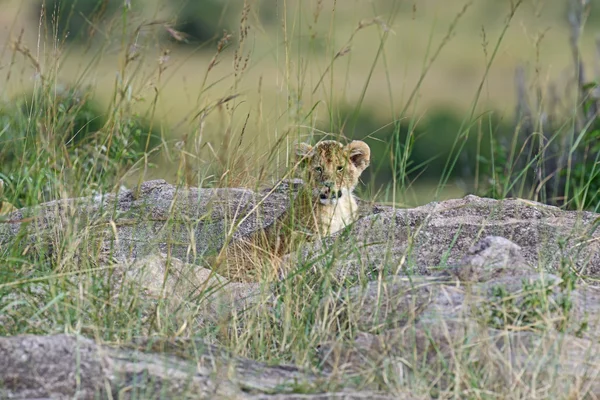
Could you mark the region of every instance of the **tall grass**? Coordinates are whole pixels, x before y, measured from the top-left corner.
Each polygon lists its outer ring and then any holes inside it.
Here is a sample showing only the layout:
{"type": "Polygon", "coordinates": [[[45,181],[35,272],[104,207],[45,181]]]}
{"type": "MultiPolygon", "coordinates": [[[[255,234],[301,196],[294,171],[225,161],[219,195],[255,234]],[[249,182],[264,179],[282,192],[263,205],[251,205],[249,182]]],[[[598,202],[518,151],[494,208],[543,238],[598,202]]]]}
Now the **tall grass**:
{"type": "MultiPolygon", "coordinates": [[[[293,143],[331,138],[344,141],[351,137],[369,140],[377,132],[352,132],[375,74],[386,74],[387,94],[380,96],[391,111],[393,135],[384,152],[374,155],[373,169],[386,162],[392,164],[393,180],[384,188],[370,187],[362,192],[368,196],[380,194],[395,204],[410,203],[413,185],[428,162],[410,163],[420,117],[417,113],[420,91],[431,69],[466,18],[472,2],[466,0],[439,40],[432,29],[419,80],[406,83],[409,94],[400,105],[392,90],[389,39],[403,2],[372,2],[372,17],[356,22],[356,26],[340,39],[337,1],[294,2],[285,0],[275,2],[279,27],[261,27],[248,0],[239,11],[238,31],[226,33],[218,39],[204,71],[194,71],[198,91],[180,94],[187,106],[184,118],[172,126],[160,122],[160,110],[171,100],[162,96],[185,65],[173,65],[171,53],[161,35],[165,32],[178,39],[168,18],[144,19],[125,6],[103,31],[104,41],[86,46],[85,63],[66,83],[60,77],[65,58],[75,57],[59,32],[48,29],[49,10],[39,18],[37,49],[31,50],[21,35],[10,42],[12,62],[4,72],[7,82],[20,78],[19,65],[34,75],[31,92],[3,104],[0,110],[0,176],[5,182],[4,199],[18,207],[33,206],[48,201],[119,191],[123,185],[135,190],[146,179],[167,174],[171,183],[184,187],[272,186],[289,172],[293,160],[289,157],[293,143]],[[358,83],[350,75],[352,63],[365,56],[352,51],[354,41],[369,31],[375,31],[374,53],[358,83]],[[95,66],[118,53],[110,94],[95,106],[95,66]],[[348,119],[338,113],[338,105],[347,100],[337,89],[359,86],[358,98],[348,119]],[[275,57],[279,70],[262,72],[257,80],[250,80],[252,70],[260,68],[261,57],[275,57]],[[269,30],[272,49],[258,57],[255,31],[269,30]],[[263,83],[274,79],[284,95],[273,101],[264,100],[263,83]],[[340,132],[321,131],[323,118],[332,127],[344,127],[340,132]],[[404,121],[408,121],[408,132],[401,132],[404,121]],[[310,63],[326,60],[315,68],[310,63]]],[[[325,267],[316,272],[310,262],[280,282],[262,282],[255,306],[224,321],[207,322],[201,318],[203,302],[211,301],[214,287],[202,287],[174,306],[166,299],[148,297],[137,282],[128,278],[125,265],[106,263],[99,249],[93,247],[93,233],[82,219],[50,236],[37,236],[32,244],[25,236],[0,250],[0,335],[13,335],[26,333],[47,334],[59,332],[78,333],[109,343],[126,343],[144,335],[167,341],[174,338],[197,338],[224,346],[237,354],[270,363],[292,363],[317,371],[324,368],[318,356],[320,343],[333,341],[351,346],[359,328],[349,319],[344,321],[341,308],[322,306],[327,299],[344,299],[352,285],[366,285],[375,272],[366,270],[353,279],[340,279],[333,270],[336,247],[323,256],[325,267]]],[[[534,172],[537,158],[532,157],[522,169],[512,169],[515,157],[521,150],[514,141],[506,160],[498,160],[496,151],[482,150],[497,128],[488,113],[481,111],[480,100],[503,39],[523,1],[513,1],[507,11],[500,33],[490,48],[484,47],[486,67],[431,199],[436,200],[453,175],[468,140],[476,140],[480,146],[479,158],[490,156],[488,166],[491,177],[478,169],[468,187],[489,187],[478,180],[493,179],[491,195],[502,198],[510,194],[523,176],[534,172]]],[[[430,377],[448,376],[463,379],[450,393],[437,393],[444,398],[511,396],[502,385],[485,386],[494,380],[482,370],[469,367],[470,351],[467,345],[457,357],[456,371],[447,366],[418,366],[414,380],[405,380],[391,364],[384,368],[370,364],[354,376],[344,376],[340,365],[334,367],[331,381],[323,384],[327,390],[351,384],[361,387],[374,387],[399,395],[409,389],[425,397],[436,390],[430,377]]],[[[569,180],[570,193],[589,190],[590,182],[569,180]]],[[[359,238],[344,236],[356,249],[364,245],[359,238]]],[[[381,271],[396,269],[389,254],[381,271]]],[[[194,359],[193,341],[181,352],[194,359]]],[[[522,188],[517,194],[538,198],[522,188]]],[[[384,275],[374,276],[385,286],[384,275]]]]}

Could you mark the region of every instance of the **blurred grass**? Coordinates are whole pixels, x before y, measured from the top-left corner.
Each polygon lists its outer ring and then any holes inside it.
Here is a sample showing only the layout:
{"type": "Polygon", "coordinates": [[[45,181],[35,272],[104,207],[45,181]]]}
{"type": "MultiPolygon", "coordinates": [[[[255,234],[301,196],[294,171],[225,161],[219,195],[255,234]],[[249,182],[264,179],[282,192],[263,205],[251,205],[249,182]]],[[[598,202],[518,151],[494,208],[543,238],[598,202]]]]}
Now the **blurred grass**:
{"type": "MultiPolygon", "coordinates": [[[[95,100],[107,106],[115,99],[115,88],[127,85],[130,109],[152,118],[172,145],[195,129],[194,115],[229,95],[239,96],[230,104],[236,112],[230,112],[221,107],[203,119],[202,135],[203,147],[195,161],[201,169],[235,138],[244,155],[234,163],[239,169],[234,175],[256,176],[257,170],[264,165],[265,149],[272,149],[289,133],[294,141],[310,137],[315,125],[326,131],[346,127],[342,134],[356,138],[367,138],[380,128],[393,125],[398,118],[416,128],[442,110],[448,110],[460,119],[468,112],[477,92],[495,41],[503,28],[509,4],[492,0],[439,2],[435,1],[315,1],[289,0],[276,2],[274,24],[262,24],[253,9],[249,18],[252,30],[243,50],[251,57],[242,79],[234,79],[234,43],[221,54],[219,64],[206,75],[214,55],[214,46],[177,46],[164,40],[165,29],[159,25],[144,25],[151,21],[174,22],[172,14],[183,3],[149,0],[129,13],[125,28],[120,17],[98,28],[96,35],[105,40],[87,45],[66,45],[43,27],[32,13],[32,1],[5,0],[0,18],[0,89],[5,100],[36,86],[36,73],[30,58],[15,53],[11,48],[15,41],[26,47],[45,73],[50,72],[56,81],[92,86],[95,100]],[[375,129],[363,131],[339,114],[339,105],[360,106],[360,113],[373,116],[375,129]],[[137,58],[123,77],[123,34],[132,35],[135,26],[142,26],[132,44],[139,46],[137,58]],[[414,98],[407,101],[433,51],[441,43],[443,48],[420,85],[414,98]],[[466,5],[466,11],[451,32],[448,27],[466,5]],[[398,115],[407,105],[406,114],[398,115]],[[157,77],[160,68],[165,70],[157,77]]],[[[524,64],[535,73],[536,79],[549,81],[565,74],[572,65],[564,3],[558,0],[528,0],[519,8],[504,37],[487,76],[476,109],[476,113],[492,110],[506,122],[512,118],[516,104],[513,81],[516,64],[524,64]]],[[[145,179],[156,177],[175,179],[179,166],[165,159],[157,162],[162,168],[145,170],[145,179]]],[[[438,193],[442,199],[469,191],[470,186],[452,181],[438,193]]],[[[287,169],[287,143],[269,163],[274,172],[287,169]]],[[[429,132],[418,138],[425,147],[440,140],[451,143],[455,138],[438,138],[456,133],[429,132]]],[[[430,199],[429,191],[419,191],[402,200],[410,204],[418,204],[430,199]]],[[[593,57],[593,31],[582,38],[582,54],[593,57]]],[[[380,175],[377,187],[370,188],[370,196],[380,192],[381,181],[390,180],[389,175],[380,175]]],[[[437,184],[431,176],[414,184],[425,188],[437,184]]],[[[374,154],[374,159],[388,163],[390,154],[374,154]]],[[[240,0],[229,5],[241,13],[242,5],[240,0]]],[[[379,199],[392,200],[386,194],[379,199]]],[[[438,152],[428,157],[441,157],[438,152]]]]}
{"type": "MultiPolygon", "coordinates": [[[[507,34],[489,77],[482,107],[496,108],[503,112],[511,112],[515,102],[514,88],[506,83],[512,81],[515,65],[522,62],[537,63],[542,67],[541,76],[556,77],[569,66],[571,57],[568,42],[568,30],[560,0],[527,1],[519,10],[507,34]],[[543,38],[537,55],[536,41],[543,33],[543,38]]],[[[420,92],[417,113],[439,106],[451,106],[463,111],[468,107],[485,67],[482,31],[488,42],[497,38],[508,6],[489,0],[473,3],[429,74],[420,92]]],[[[436,43],[444,36],[447,26],[466,1],[452,1],[441,4],[435,1],[399,2],[397,15],[389,26],[393,32],[386,41],[385,48],[395,103],[401,105],[404,96],[421,72],[429,41],[436,43]]],[[[337,51],[348,38],[360,21],[379,16],[384,20],[393,2],[377,1],[367,2],[351,0],[337,3],[333,21],[323,15],[314,26],[308,28],[316,1],[285,1],[292,23],[287,27],[294,43],[315,33],[328,49],[299,55],[292,47],[294,58],[310,57],[308,75],[316,79],[325,68],[332,52],[337,51]],[[329,35],[329,23],[335,24],[335,31],[329,35]]],[[[249,102],[257,99],[257,81],[260,76],[271,78],[263,81],[264,102],[280,97],[285,74],[283,62],[283,33],[277,24],[252,31],[253,64],[247,76],[245,89],[249,102]]],[[[164,101],[160,116],[173,124],[184,118],[201,83],[197,73],[206,69],[213,54],[178,48],[171,53],[171,64],[178,66],[174,76],[165,83],[161,97],[164,101]]],[[[334,65],[334,71],[343,78],[334,81],[334,88],[345,96],[339,100],[356,101],[377,48],[379,33],[376,29],[364,30],[353,40],[351,53],[344,60],[334,65]],[[343,79],[347,73],[350,79],[343,79]]],[[[0,41],[4,45],[2,63],[5,69],[10,60],[9,37],[15,38],[23,28],[28,47],[37,49],[37,22],[30,12],[32,1],[4,0],[1,22],[0,41]]],[[[85,78],[95,83],[100,96],[106,99],[110,96],[118,53],[115,49],[109,49],[85,78]]],[[[383,64],[378,64],[366,95],[366,104],[389,116],[390,106],[387,98],[381,99],[381,93],[389,90],[383,64]]],[[[64,58],[59,77],[68,79],[79,75],[97,55],[84,48],[72,48],[64,58]]],[[[156,0],[148,0],[142,10],[146,19],[159,18],[169,12],[156,0]]],[[[4,94],[20,91],[27,83],[30,70],[25,69],[20,80],[1,83],[4,94]]],[[[583,38],[584,53],[593,58],[594,37],[592,31],[583,38]]],[[[223,63],[214,80],[232,73],[231,64],[223,63]]],[[[324,14],[332,11],[332,1],[323,1],[324,14]]],[[[151,71],[156,60],[150,56],[144,66],[151,71]]],[[[50,49],[53,44],[41,42],[39,50],[50,49]]],[[[282,14],[282,2],[278,2],[278,15],[282,14]]],[[[214,89],[218,92],[222,87],[218,85],[214,89]]]]}

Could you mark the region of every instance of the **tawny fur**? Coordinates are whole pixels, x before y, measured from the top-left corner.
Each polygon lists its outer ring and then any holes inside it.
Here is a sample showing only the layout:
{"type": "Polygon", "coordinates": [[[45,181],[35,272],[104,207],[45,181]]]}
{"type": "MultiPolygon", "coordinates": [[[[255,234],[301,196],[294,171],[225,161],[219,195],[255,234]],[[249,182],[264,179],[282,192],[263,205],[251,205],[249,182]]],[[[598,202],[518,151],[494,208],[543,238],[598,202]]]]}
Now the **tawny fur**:
{"type": "Polygon", "coordinates": [[[4,182],[1,178],[0,181],[0,216],[8,214],[13,212],[17,210],[16,209],[13,205],[6,201],[3,201],[3,196],[4,182]]]}
{"type": "Polygon", "coordinates": [[[367,144],[361,141],[353,141],[346,146],[334,140],[319,141],[314,147],[303,142],[296,147],[297,165],[300,169],[305,183],[296,196],[291,205],[273,224],[242,239],[232,241],[221,251],[214,264],[219,273],[234,281],[255,281],[260,279],[281,276],[281,257],[297,249],[299,244],[316,236],[327,236],[337,232],[358,219],[358,207],[353,192],[363,171],[367,168],[370,162],[370,149],[367,144]]]}

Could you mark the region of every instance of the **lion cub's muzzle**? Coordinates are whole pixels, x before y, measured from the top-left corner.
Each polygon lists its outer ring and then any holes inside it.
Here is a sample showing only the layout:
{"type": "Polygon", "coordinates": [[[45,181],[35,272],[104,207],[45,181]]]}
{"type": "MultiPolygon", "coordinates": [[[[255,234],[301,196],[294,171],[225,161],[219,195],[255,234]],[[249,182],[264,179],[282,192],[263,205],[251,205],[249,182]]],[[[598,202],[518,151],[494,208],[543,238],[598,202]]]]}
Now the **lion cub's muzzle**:
{"type": "Polygon", "coordinates": [[[326,205],[331,204],[335,204],[342,196],[342,191],[333,189],[331,186],[327,185],[321,189],[319,195],[319,199],[320,203],[326,205]]]}

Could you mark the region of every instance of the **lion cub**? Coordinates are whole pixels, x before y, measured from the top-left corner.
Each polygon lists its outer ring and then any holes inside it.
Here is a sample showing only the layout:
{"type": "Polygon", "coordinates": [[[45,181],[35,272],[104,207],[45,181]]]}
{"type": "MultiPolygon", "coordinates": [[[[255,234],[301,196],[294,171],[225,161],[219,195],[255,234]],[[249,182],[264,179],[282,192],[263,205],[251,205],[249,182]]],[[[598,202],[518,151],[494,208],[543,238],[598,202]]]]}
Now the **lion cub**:
{"type": "Polygon", "coordinates": [[[217,271],[231,280],[238,281],[255,281],[263,277],[281,276],[281,257],[295,250],[302,241],[310,240],[312,236],[327,236],[337,232],[358,218],[358,206],[352,193],[362,173],[370,164],[370,147],[362,141],[353,141],[345,146],[338,141],[326,140],[318,143],[314,146],[304,143],[298,144],[296,148],[297,165],[301,170],[305,184],[298,192],[291,205],[273,224],[242,239],[234,240],[222,249],[215,263],[217,271]]]}

